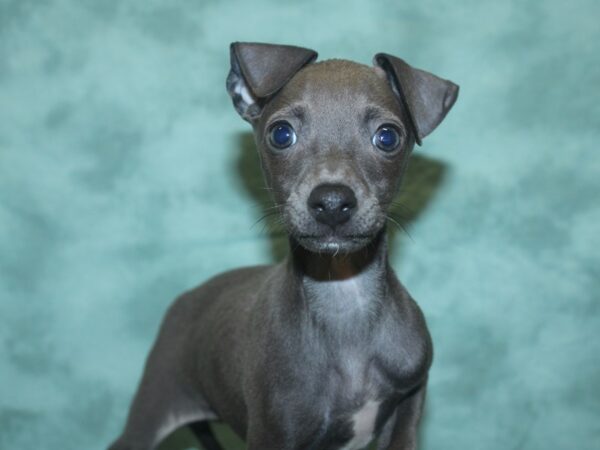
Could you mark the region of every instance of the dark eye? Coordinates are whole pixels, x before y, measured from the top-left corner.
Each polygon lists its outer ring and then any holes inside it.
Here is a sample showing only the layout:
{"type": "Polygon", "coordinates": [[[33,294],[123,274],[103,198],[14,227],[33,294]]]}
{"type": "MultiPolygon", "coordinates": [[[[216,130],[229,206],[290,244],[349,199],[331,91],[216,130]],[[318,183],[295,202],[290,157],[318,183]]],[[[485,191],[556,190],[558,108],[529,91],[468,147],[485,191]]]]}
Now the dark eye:
{"type": "Polygon", "coordinates": [[[383,125],[377,130],[372,139],[372,143],[379,149],[385,152],[391,152],[397,148],[400,142],[400,136],[398,132],[394,126],[390,125],[383,125]]]}
{"type": "Polygon", "coordinates": [[[272,146],[278,149],[282,149],[292,146],[296,141],[296,134],[292,127],[289,123],[285,122],[277,122],[271,126],[269,133],[269,139],[272,146]]]}

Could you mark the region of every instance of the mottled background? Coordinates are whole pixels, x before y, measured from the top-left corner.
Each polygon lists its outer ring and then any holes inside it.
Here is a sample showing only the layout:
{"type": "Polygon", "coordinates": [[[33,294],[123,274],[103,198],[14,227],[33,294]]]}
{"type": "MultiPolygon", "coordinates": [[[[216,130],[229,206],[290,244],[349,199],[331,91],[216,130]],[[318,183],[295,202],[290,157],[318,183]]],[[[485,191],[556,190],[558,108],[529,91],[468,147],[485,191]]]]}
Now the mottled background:
{"type": "MultiPolygon", "coordinates": [[[[369,63],[374,53],[385,50],[462,85],[458,104],[442,125],[415,153],[403,199],[408,232],[393,234],[392,263],[426,314],[437,347],[422,434],[422,449],[585,450],[600,449],[600,155],[600,4],[596,1],[333,1],[268,1],[0,0],[0,449],[103,450],[118,433],[164,310],[174,296],[218,272],[236,266],[269,262],[281,257],[284,240],[253,224],[261,215],[260,179],[248,126],[236,116],[224,89],[230,41],[239,40],[291,43],[317,49],[322,58],[343,57],[369,63]]],[[[171,450],[192,448],[192,438],[180,431],[161,447],[171,450]]],[[[243,448],[232,440],[228,448],[243,448]]]]}

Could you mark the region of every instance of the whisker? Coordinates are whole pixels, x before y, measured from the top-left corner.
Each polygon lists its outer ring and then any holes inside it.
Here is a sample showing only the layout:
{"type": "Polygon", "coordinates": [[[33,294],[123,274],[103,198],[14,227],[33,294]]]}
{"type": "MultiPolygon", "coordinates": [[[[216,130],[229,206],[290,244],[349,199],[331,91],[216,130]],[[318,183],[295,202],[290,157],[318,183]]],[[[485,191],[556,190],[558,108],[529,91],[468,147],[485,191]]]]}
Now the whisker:
{"type": "Polygon", "coordinates": [[[405,213],[409,216],[413,216],[413,212],[411,208],[399,201],[392,201],[387,204],[387,207],[393,207],[393,209],[395,209],[399,210],[404,213],[405,213]]]}
{"type": "Polygon", "coordinates": [[[264,221],[260,233],[264,234],[266,229],[269,235],[280,235],[284,230],[284,225],[285,225],[283,217],[278,208],[271,208],[271,211],[263,215],[253,226],[260,221],[264,221]],[[272,218],[272,220],[264,220],[268,218],[272,218]]]}
{"type": "Polygon", "coordinates": [[[260,222],[268,218],[277,214],[278,214],[278,211],[277,210],[273,210],[269,212],[268,212],[263,215],[251,225],[250,230],[260,222]]]}
{"type": "Polygon", "coordinates": [[[397,226],[397,228],[401,230],[409,237],[412,242],[414,242],[414,240],[406,228],[399,222],[394,218],[391,215],[387,214],[386,217],[387,219],[397,226]]]}
{"type": "Polygon", "coordinates": [[[281,191],[275,189],[275,188],[267,186],[258,186],[257,189],[258,189],[275,193],[280,194],[281,194],[281,191]]]}

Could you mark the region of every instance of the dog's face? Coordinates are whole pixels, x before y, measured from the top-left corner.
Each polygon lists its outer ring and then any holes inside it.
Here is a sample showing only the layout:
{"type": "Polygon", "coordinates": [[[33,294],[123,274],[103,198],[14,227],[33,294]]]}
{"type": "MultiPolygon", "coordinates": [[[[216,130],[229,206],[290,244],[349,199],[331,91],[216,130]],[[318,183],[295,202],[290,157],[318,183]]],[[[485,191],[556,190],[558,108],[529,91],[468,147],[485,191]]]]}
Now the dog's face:
{"type": "Polygon", "coordinates": [[[381,67],[371,67],[344,60],[333,60],[309,64],[317,55],[305,49],[259,44],[233,44],[246,48],[232,48],[232,69],[228,81],[228,88],[238,112],[252,123],[264,173],[278,210],[289,233],[298,243],[310,251],[331,253],[356,251],[368,244],[386,224],[388,208],[397,192],[412,147],[425,135],[433,120],[429,124],[422,121],[420,130],[415,123],[420,118],[410,109],[409,98],[415,92],[400,93],[394,83],[399,77],[391,74],[392,69],[382,60],[381,67]],[[278,58],[280,64],[268,69],[278,58]]]}
{"type": "Polygon", "coordinates": [[[383,71],[348,61],[334,60],[308,65],[296,74],[266,106],[253,126],[266,179],[290,235],[303,246],[312,251],[355,251],[371,241],[383,227],[387,218],[387,210],[398,189],[403,171],[414,142],[407,116],[395,97],[383,71]]]}

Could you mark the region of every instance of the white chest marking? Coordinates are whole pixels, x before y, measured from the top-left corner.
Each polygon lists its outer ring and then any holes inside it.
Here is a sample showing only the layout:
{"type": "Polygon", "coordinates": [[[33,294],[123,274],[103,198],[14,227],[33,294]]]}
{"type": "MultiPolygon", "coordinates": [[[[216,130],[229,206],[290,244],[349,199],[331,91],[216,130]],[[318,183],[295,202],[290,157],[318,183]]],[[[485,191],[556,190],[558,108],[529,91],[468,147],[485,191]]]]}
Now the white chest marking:
{"type": "Polygon", "coordinates": [[[375,426],[375,422],[380,403],[374,400],[370,400],[365,403],[361,409],[352,416],[354,437],[344,446],[342,450],[357,450],[366,447],[372,439],[375,426]]]}

